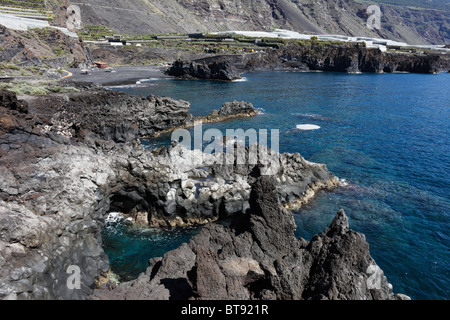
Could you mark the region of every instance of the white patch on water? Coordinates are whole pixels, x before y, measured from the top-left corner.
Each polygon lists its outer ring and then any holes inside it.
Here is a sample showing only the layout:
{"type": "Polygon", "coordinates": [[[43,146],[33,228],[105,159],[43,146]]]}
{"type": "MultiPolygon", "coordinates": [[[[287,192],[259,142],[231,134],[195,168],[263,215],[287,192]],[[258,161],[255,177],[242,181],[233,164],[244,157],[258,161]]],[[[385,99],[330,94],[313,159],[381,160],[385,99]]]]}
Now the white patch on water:
{"type": "Polygon", "coordinates": [[[317,130],[321,128],[320,126],[309,124],[304,124],[300,125],[297,125],[296,127],[297,129],[306,131],[311,130],[317,130]]]}

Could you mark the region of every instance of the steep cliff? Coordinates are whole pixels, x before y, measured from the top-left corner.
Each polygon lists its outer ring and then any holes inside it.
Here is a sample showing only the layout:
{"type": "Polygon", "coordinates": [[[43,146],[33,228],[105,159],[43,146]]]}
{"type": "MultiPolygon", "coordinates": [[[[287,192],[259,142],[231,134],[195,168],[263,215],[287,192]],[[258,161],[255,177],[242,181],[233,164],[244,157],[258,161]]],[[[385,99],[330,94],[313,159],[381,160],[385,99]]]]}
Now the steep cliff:
{"type": "Polygon", "coordinates": [[[269,71],[292,70],[308,71],[312,70],[317,71],[345,72],[350,73],[368,72],[379,73],[405,72],[418,73],[437,73],[450,71],[450,54],[429,53],[383,52],[377,49],[366,48],[364,44],[336,43],[315,41],[309,42],[300,41],[283,44],[278,44],[278,49],[267,48],[266,50],[252,54],[232,55],[215,56],[196,60],[192,62],[176,62],[168,69],[168,73],[175,76],[185,76],[189,71],[191,76],[196,77],[195,68],[189,68],[193,65],[198,66],[211,65],[220,61],[222,65],[230,68],[229,72],[269,71]]]}

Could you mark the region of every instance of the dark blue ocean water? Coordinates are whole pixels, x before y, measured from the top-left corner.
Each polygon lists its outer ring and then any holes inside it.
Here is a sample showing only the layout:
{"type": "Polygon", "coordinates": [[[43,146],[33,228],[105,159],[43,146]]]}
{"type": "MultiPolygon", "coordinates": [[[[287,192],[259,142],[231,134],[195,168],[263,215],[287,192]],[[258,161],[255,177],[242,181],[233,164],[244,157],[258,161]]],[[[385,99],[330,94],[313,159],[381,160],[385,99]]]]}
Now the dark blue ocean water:
{"type": "MultiPolygon", "coordinates": [[[[329,225],[339,209],[344,208],[349,216],[351,228],[366,235],[373,256],[393,285],[395,292],[405,293],[415,299],[448,299],[450,284],[450,233],[450,75],[303,73],[288,73],[260,73],[246,74],[246,81],[230,83],[209,81],[157,80],[143,82],[141,86],[116,88],[121,91],[145,96],[150,93],[190,101],[193,115],[204,115],[233,99],[249,101],[265,113],[257,117],[204,126],[205,130],[212,127],[220,129],[280,129],[280,152],[299,152],[308,160],[327,164],[329,169],[338,177],[347,181],[349,186],[330,192],[320,192],[311,204],[294,214],[298,226],[297,235],[308,240],[329,225]],[[319,130],[303,131],[295,128],[301,124],[310,124],[321,126],[319,130]]],[[[145,269],[148,258],[161,255],[166,251],[177,247],[198,231],[194,229],[148,234],[113,224],[104,234],[105,249],[110,258],[113,269],[119,273],[135,276],[145,269]]],[[[150,147],[168,143],[169,137],[162,137],[156,140],[146,142],[150,147]]]]}

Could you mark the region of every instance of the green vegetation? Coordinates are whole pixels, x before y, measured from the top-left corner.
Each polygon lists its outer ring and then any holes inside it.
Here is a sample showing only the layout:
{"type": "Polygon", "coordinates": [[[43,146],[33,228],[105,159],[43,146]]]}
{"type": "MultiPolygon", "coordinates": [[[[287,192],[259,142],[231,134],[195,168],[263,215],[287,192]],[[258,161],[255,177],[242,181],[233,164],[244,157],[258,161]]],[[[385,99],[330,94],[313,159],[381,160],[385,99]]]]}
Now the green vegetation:
{"type": "Polygon", "coordinates": [[[105,37],[106,36],[111,36],[115,33],[112,30],[106,27],[98,25],[84,25],[83,30],[78,33],[79,37],[87,41],[96,41],[105,37]]]}
{"type": "Polygon", "coordinates": [[[61,48],[55,48],[52,50],[55,55],[59,57],[59,56],[63,56],[67,54],[66,50],[64,48],[60,47],[61,48]]]}
{"type": "Polygon", "coordinates": [[[9,14],[13,14],[28,17],[36,17],[40,18],[53,19],[53,14],[51,11],[47,10],[45,4],[45,0],[0,0],[0,7],[0,12],[9,14]]]}
{"type": "Polygon", "coordinates": [[[45,9],[45,0],[0,0],[0,6],[31,9],[45,9]]]}
{"type": "MultiPolygon", "coordinates": [[[[241,53],[243,49],[255,49],[259,48],[254,43],[255,39],[250,37],[238,36],[208,35],[203,38],[192,38],[187,41],[179,38],[170,39],[158,39],[158,37],[187,37],[189,34],[176,34],[172,33],[158,34],[131,35],[119,34],[103,26],[95,25],[85,25],[82,31],[78,33],[79,37],[85,41],[97,41],[106,37],[110,37],[114,35],[120,35],[121,40],[137,42],[141,41],[140,48],[150,47],[151,48],[157,48],[176,49],[180,51],[185,51],[193,53],[205,53],[203,52],[235,54],[241,53]],[[224,38],[233,38],[236,42],[220,42],[224,38]]],[[[120,49],[129,50],[140,50],[134,45],[124,45],[120,49]]],[[[156,59],[152,62],[163,62],[160,59],[156,59]]]]}
{"type": "Polygon", "coordinates": [[[48,27],[44,27],[46,28],[32,28],[27,30],[36,37],[40,39],[44,39],[49,37],[51,34],[55,32],[55,29],[48,27]]]}
{"type": "Polygon", "coordinates": [[[53,81],[42,81],[35,83],[24,81],[15,81],[8,83],[0,83],[0,89],[3,89],[14,92],[19,95],[46,95],[52,93],[70,93],[79,92],[79,90],[73,87],[63,87],[59,86],[53,81]]]}
{"type": "Polygon", "coordinates": [[[0,70],[4,71],[8,70],[17,71],[21,70],[19,69],[21,68],[13,63],[8,62],[4,61],[0,62],[0,70]]]}
{"type": "MultiPolygon", "coordinates": [[[[323,41],[314,36],[309,40],[299,39],[263,38],[260,44],[255,44],[255,38],[241,35],[230,35],[208,34],[198,38],[194,37],[186,40],[177,38],[176,37],[188,36],[188,34],[160,34],[130,35],[120,34],[121,41],[132,41],[139,44],[139,48],[134,45],[125,45],[119,48],[124,50],[135,51],[138,53],[144,48],[154,48],[177,49],[180,53],[180,60],[182,57],[182,52],[199,53],[224,54],[240,54],[247,52],[262,50],[266,47],[280,48],[280,46],[292,44],[297,45],[322,47],[340,45],[347,45],[337,41],[323,41]],[[221,41],[224,39],[232,39],[235,41],[221,41]],[[164,36],[173,38],[161,39],[164,36]]],[[[83,31],[79,34],[83,40],[98,40],[114,34],[120,35],[105,27],[93,25],[86,25],[83,31]]],[[[134,59],[131,64],[136,66],[139,59],[134,59]]],[[[162,62],[158,58],[151,62],[162,62]]],[[[145,62],[150,63],[150,60],[145,62]]]]}
{"type": "Polygon", "coordinates": [[[38,66],[20,66],[12,62],[11,62],[4,61],[0,62],[0,76],[26,76],[41,75],[43,74],[42,67],[38,66]]]}

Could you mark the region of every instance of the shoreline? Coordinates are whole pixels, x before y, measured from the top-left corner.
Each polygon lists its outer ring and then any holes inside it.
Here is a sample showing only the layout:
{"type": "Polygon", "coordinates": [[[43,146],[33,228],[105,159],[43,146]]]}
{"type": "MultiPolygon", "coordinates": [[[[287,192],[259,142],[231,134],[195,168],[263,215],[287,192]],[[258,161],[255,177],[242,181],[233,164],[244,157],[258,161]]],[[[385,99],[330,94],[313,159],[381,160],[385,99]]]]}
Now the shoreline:
{"type": "MultiPolygon", "coordinates": [[[[218,79],[206,79],[196,78],[186,79],[182,77],[170,76],[165,72],[171,62],[167,61],[164,66],[158,65],[126,66],[112,67],[115,72],[107,72],[102,69],[94,69],[90,70],[89,74],[81,74],[81,68],[68,68],[64,70],[69,74],[57,80],[63,83],[72,81],[77,82],[88,83],[105,87],[111,87],[131,85],[136,85],[140,80],[153,79],[202,80],[223,81],[218,79]]],[[[281,72],[304,73],[324,73],[328,72],[335,73],[342,73],[342,71],[332,70],[318,70],[310,69],[306,70],[301,68],[291,67],[291,66],[279,68],[269,67],[259,67],[253,68],[237,68],[242,78],[246,74],[262,72],[281,72]]],[[[396,70],[392,72],[372,72],[368,71],[344,72],[348,74],[377,74],[381,75],[390,74],[415,74],[416,72],[396,70]]],[[[429,73],[433,75],[450,73],[441,69],[439,72],[429,73]]],[[[222,56],[217,56],[210,59],[221,59],[222,56]]],[[[242,79],[229,81],[232,82],[238,82],[242,79]]]]}
{"type": "Polygon", "coordinates": [[[113,67],[115,72],[106,72],[105,70],[99,69],[90,70],[89,74],[81,74],[81,69],[77,68],[66,69],[73,74],[72,76],[59,80],[64,81],[69,81],[89,83],[100,85],[104,87],[111,86],[129,85],[136,84],[139,80],[155,78],[156,79],[170,79],[175,78],[165,74],[162,66],[129,66],[113,67]]]}

